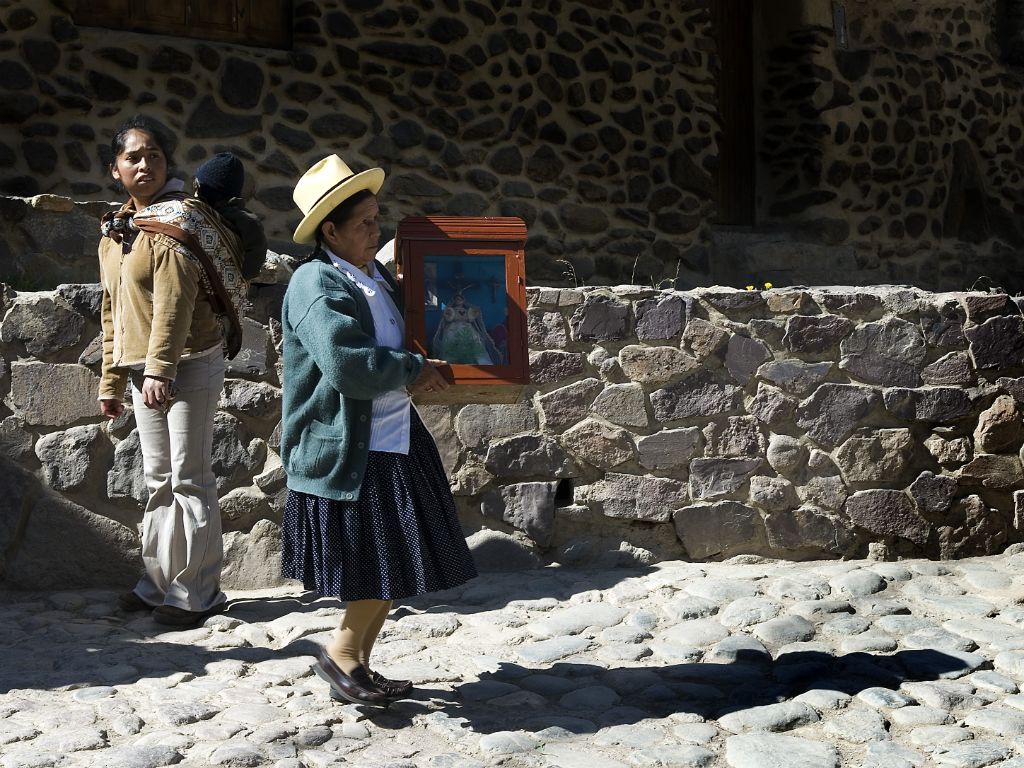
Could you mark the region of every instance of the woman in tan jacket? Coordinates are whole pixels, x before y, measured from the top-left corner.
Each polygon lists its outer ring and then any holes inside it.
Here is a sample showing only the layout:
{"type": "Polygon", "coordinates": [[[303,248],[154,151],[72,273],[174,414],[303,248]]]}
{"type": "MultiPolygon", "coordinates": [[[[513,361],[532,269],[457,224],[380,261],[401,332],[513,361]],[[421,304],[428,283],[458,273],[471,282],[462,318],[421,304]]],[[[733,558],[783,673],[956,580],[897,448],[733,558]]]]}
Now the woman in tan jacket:
{"type": "MultiPolygon", "coordinates": [[[[118,600],[125,611],[152,610],[155,621],[172,626],[192,626],[222,606],[226,598],[219,586],[223,552],[216,484],[212,466],[213,421],[224,378],[223,327],[206,286],[202,267],[169,235],[140,230],[135,220],[184,200],[183,181],[169,177],[169,145],[161,126],[141,116],[122,124],[113,139],[111,174],[124,188],[130,198],[117,213],[104,216],[99,254],[102,289],[103,366],[99,398],[102,413],[111,419],[120,416],[129,382],[149,493],[142,526],[142,555],[145,571],[137,585],[118,600]]],[[[238,237],[221,226],[219,237],[238,237]]]]}

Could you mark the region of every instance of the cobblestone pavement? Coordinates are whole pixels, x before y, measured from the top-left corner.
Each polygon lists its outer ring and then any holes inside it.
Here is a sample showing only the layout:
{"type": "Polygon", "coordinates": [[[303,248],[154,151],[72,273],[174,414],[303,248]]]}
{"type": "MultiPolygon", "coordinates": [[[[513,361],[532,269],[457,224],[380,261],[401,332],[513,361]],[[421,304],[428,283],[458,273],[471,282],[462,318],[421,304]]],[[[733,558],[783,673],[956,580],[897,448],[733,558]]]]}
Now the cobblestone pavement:
{"type": "Polygon", "coordinates": [[[383,711],[336,703],[311,669],[316,645],[325,641],[339,619],[339,603],[290,590],[232,594],[229,609],[193,631],[165,632],[147,616],[119,614],[113,591],[3,594],[0,602],[0,764],[5,768],[100,766],[118,768],[223,766],[453,768],[499,765],[574,768],[657,766],[760,768],[1024,767],[1024,550],[1019,545],[1000,556],[941,563],[917,560],[790,563],[743,557],[719,564],[666,563],[649,568],[590,571],[556,569],[485,575],[462,588],[395,607],[375,653],[376,667],[393,677],[410,677],[418,684],[415,697],[383,711]]]}

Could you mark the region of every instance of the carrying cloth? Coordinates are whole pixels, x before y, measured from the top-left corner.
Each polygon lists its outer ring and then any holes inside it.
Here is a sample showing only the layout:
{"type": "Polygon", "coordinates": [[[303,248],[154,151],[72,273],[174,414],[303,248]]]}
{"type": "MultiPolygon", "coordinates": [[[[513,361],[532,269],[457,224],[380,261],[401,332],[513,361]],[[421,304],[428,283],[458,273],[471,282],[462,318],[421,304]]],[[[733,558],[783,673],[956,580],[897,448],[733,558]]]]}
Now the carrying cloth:
{"type": "Polygon", "coordinates": [[[241,349],[242,335],[241,319],[248,308],[249,284],[242,272],[242,245],[239,237],[212,207],[200,200],[175,194],[166,196],[132,215],[126,208],[117,213],[131,216],[131,226],[151,236],[162,234],[172,240],[174,249],[184,257],[192,260],[200,266],[201,281],[215,311],[223,326],[225,357],[233,359],[241,349]]]}

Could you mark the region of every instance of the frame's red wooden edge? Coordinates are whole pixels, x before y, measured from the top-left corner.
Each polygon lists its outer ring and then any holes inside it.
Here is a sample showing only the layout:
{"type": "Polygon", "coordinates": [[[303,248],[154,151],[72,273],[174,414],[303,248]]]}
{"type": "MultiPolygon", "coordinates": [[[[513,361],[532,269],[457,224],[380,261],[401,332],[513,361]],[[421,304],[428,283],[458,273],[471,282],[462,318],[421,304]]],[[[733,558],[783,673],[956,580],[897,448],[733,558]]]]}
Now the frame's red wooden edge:
{"type": "Polygon", "coordinates": [[[525,325],[526,312],[524,247],[527,234],[526,224],[520,219],[513,217],[408,217],[399,223],[397,234],[396,262],[406,284],[407,343],[413,351],[424,352],[422,338],[425,332],[423,310],[416,301],[412,301],[412,287],[423,283],[421,260],[412,258],[413,252],[425,247],[431,250],[435,247],[426,244],[441,241],[454,242],[461,251],[474,250],[482,253],[466,255],[505,255],[506,287],[510,301],[509,316],[519,322],[510,322],[508,344],[510,360],[507,365],[485,367],[465,364],[448,364],[446,374],[453,383],[482,385],[527,384],[529,380],[529,359],[525,325]]]}

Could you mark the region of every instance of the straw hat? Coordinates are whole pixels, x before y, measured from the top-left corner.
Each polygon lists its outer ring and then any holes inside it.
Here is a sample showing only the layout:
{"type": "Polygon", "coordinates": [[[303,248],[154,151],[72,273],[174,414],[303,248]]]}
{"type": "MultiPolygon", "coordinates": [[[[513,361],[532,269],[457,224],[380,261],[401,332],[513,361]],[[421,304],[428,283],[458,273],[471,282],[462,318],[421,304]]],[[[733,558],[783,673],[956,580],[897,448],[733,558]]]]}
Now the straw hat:
{"type": "Polygon", "coordinates": [[[356,174],[336,155],[330,155],[312,166],[297,183],[293,193],[293,200],[305,216],[294,231],[293,240],[298,244],[312,244],[315,240],[316,230],[328,214],[343,201],[361,190],[368,190],[376,195],[382,185],[385,177],[384,171],[380,168],[373,168],[356,174]]]}

